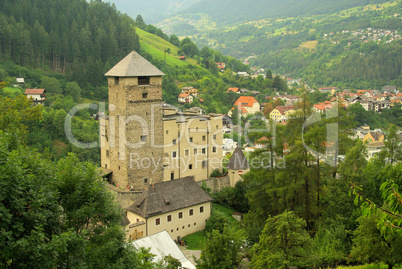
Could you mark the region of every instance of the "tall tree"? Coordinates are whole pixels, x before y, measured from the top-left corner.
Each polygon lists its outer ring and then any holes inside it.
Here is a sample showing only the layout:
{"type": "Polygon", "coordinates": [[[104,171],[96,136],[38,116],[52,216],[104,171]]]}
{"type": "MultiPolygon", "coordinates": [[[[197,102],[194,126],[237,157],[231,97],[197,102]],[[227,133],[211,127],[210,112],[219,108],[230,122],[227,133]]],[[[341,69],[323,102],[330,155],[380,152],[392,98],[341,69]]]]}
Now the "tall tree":
{"type": "Polygon", "coordinates": [[[359,218],[359,227],[354,233],[354,246],[351,253],[352,259],[365,263],[382,262],[388,265],[388,269],[392,269],[396,265],[402,263],[402,256],[400,252],[402,248],[402,234],[394,230],[385,235],[381,233],[377,226],[376,218],[374,216],[370,217],[363,217],[359,218]]]}
{"type": "Polygon", "coordinates": [[[200,259],[196,260],[197,268],[204,269],[223,269],[236,268],[240,263],[242,258],[241,251],[242,245],[244,244],[244,240],[243,231],[238,229],[230,228],[226,226],[222,233],[217,230],[213,230],[207,237],[205,249],[202,251],[200,259]]]}
{"type": "Polygon", "coordinates": [[[292,212],[285,211],[284,213],[272,218],[268,218],[263,231],[260,237],[260,242],[255,247],[252,257],[252,268],[289,268],[292,266],[303,267],[311,267],[315,262],[315,258],[312,252],[312,240],[306,229],[306,222],[302,219],[299,218],[292,212]]]}

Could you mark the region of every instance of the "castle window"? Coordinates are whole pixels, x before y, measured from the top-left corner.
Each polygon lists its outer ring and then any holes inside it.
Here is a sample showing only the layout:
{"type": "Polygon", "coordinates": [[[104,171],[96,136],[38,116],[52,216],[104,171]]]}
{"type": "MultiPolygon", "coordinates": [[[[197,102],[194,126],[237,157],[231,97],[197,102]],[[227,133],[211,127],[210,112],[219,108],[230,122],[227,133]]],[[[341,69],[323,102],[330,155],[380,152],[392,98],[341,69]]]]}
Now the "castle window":
{"type": "Polygon", "coordinates": [[[106,150],[106,157],[109,158],[109,150],[106,150]]]}
{"type": "Polygon", "coordinates": [[[190,139],[190,143],[194,142],[193,141],[193,137],[188,138],[190,139]]]}
{"type": "Polygon", "coordinates": [[[206,135],[202,136],[202,140],[205,141],[206,140],[206,136],[204,136],[206,135]]]}
{"type": "Polygon", "coordinates": [[[189,156],[189,149],[186,149],[185,152],[185,156],[189,156]]]}
{"type": "Polygon", "coordinates": [[[179,212],[178,215],[178,219],[182,219],[183,217],[183,212],[179,212]]]}
{"type": "Polygon", "coordinates": [[[216,129],[218,129],[218,125],[216,125],[216,129]]]}
{"type": "Polygon", "coordinates": [[[201,206],[200,209],[200,213],[203,213],[204,211],[204,206],[201,206]]]}
{"type": "Polygon", "coordinates": [[[194,155],[197,155],[197,148],[194,148],[194,155]]]}
{"type": "Polygon", "coordinates": [[[206,148],[202,148],[202,154],[206,154],[206,148]]]}
{"type": "Polygon", "coordinates": [[[166,134],[168,134],[168,130],[166,130],[166,134]]]}
{"type": "Polygon", "coordinates": [[[172,141],[173,145],[176,145],[176,139],[175,139],[172,141]]]}
{"type": "Polygon", "coordinates": [[[212,148],[212,152],[215,153],[216,153],[217,148],[215,146],[212,148]]]}
{"type": "Polygon", "coordinates": [[[148,179],[146,178],[144,178],[143,181],[144,184],[147,184],[148,183],[148,179]]]}
{"type": "Polygon", "coordinates": [[[148,93],[142,93],[142,98],[144,99],[148,98],[148,93]]]}
{"type": "Polygon", "coordinates": [[[142,135],[141,138],[141,142],[146,142],[147,138],[147,135],[142,135]]]}
{"type": "Polygon", "coordinates": [[[190,224],[188,224],[188,227],[190,227],[190,224]]]}
{"type": "Polygon", "coordinates": [[[190,209],[189,212],[189,216],[193,216],[194,214],[194,213],[193,209],[190,209]]]}
{"type": "Polygon", "coordinates": [[[203,160],[202,163],[202,168],[205,168],[206,166],[206,160],[203,160]]]}
{"type": "Polygon", "coordinates": [[[156,225],[160,225],[160,218],[156,218],[155,223],[156,225]]]}
{"type": "Polygon", "coordinates": [[[167,222],[171,222],[172,220],[172,215],[168,215],[167,218],[167,222]]]}
{"type": "Polygon", "coordinates": [[[139,77],[138,78],[138,85],[149,85],[150,83],[150,77],[148,76],[141,76],[139,77]]]}
{"type": "Polygon", "coordinates": [[[177,158],[177,152],[176,151],[172,151],[172,158],[177,158]]]}
{"type": "Polygon", "coordinates": [[[213,139],[215,140],[216,139],[216,135],[213,135],[213,139]]]}
{"type": "Polygon", "coordinates": [[[192,164],[189,164],[189,170],[192,170],[192,164]]]}
{"type": "Polygon", "coordinates": [[[114,77],[114,83],[115,85],[119,85],[119,77],[114,77]]]}

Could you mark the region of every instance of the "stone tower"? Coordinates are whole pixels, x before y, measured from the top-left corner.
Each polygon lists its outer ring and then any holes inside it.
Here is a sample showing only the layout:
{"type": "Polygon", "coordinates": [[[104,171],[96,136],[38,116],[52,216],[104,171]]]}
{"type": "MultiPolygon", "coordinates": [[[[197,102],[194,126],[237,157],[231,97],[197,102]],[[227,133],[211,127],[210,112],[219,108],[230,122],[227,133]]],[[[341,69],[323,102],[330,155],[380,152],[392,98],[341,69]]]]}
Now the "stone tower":
{"type": "Polygon", "coordinates": [[[157,183],[163,180],[162,160],[163,156],[163,121],[162,98],[162,76],[165,74],[158,69],[137,53],[133,51],[124,58],[105,74],[108,78],[109,117],[104,120],[103,128],[101,123],[101,157],[102,167],[112,170],[111,182],[123,188],[142,189],[152,183],[157,183]]]}

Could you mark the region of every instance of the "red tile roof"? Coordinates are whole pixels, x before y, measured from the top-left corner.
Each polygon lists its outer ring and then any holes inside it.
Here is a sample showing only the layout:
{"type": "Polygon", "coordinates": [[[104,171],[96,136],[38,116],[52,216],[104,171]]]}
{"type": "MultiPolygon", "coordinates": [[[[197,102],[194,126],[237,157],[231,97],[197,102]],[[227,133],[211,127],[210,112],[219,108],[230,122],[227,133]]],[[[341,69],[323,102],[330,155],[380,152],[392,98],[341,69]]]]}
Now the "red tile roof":
{"type": "Polygon", "coordinates": [[[45,90],[43,89],[27,89],[24,94],[28,95],[29,94],[43,94],[45,90]]]}
{"type": "Polygon", "coordinates": [[[245,107],[252,107],[255,103],[259,103],[258,102],[254,97],[248,96],[242,96],[238,98],[234,105],[245,107]]]}
{"type": "Polygon", "coordinates": [[[284,113],[290,110],[294,110],[294,106],[290,105],[292,106],[279,106],[275,107],[276,110],[277,108],[279,112],[283,115],[286,114],[284,113]]]}
{"type": "Polygon", "coordinates": [[[231,91],[236,93],[237,92],[239,91],[239,88],[235,87],[230,87],[232,88],[228,88],[227,92],[231,91]]]}
{"type": "Polygon", "coordinates": [[[314,107],[317,109],[321,110],[325,110],[325,107],[321,105],[317,104],[314,104],[314,107]]]}
{"type": "Polygon", "coordinates": [[[185,98],[189,96],[189,94],[187,93],[182,93],[177,97],[181,98],[185,98]]]}

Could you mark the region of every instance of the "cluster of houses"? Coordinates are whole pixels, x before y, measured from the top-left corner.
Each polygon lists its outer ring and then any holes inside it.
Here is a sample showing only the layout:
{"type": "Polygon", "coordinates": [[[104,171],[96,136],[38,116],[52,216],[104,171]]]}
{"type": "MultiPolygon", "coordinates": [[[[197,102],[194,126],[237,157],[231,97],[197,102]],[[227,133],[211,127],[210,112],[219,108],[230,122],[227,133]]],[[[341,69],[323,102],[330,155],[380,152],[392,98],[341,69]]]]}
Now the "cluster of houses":
{"type": "Polygon", "coordinates": [[[359,41],[364,43],[373,42],[379,43],[383,42],[388,43],[401,39],[401,35],[399,34],[397,30],[375,29],[370,27],[366,29],[360,29],[355,31],[345,30],[334,32],[327,33],[323,35],[323,39],[329,41],[334,44],[339,44],[341,39],[342,40],[346,39],[350,40],[347,45],[351,45],[352,41],[359,41]]]}
{"type": "Polygon", "coordinates": [[[358,90],[355,94],[347,90],[337,93],[336,95],[339,101],[346,107],[359,102],[366,111],[372,110],[376,112],[380,112],[384,109],[392,108],[396,104],[401,104],[402,100],[402,92],[399,92],[395,86],[385,86],[381,91],[373,90],[358,90]]]}
{"type": "MultiPolygon", "coordinates": [[[[367,159],[370,159],[380,152],[380,151],[384,149],[385,145],[384,142],[385,136],[384,132],[380,129],[376,129],[372,130],[367,124],[364,125],[353,129],[353,133],[352,138],[355,139],[360,139],[366,144],[368,152],[367,159]]],[[[399,142],[401,145],[402,141],[402,132],[399,132],[398,137],[399,142]]]]}

